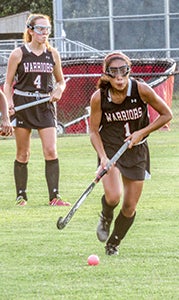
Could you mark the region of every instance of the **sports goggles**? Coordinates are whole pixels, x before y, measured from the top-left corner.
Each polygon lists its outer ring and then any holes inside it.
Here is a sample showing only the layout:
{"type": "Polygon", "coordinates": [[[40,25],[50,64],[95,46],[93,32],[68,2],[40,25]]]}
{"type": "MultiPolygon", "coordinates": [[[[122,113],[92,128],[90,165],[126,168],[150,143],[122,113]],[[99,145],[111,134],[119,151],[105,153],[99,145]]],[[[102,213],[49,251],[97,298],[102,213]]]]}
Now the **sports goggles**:
{"type": "Polygon", "coordinates": [[[113,78],[117,77],[118,75],[124,77],[128,75],[130,71],[130,67],[127,65],[123,65],[125,66],[117,67],[108,67],[106,70],[105,74],[113,78]]]}
{"type": "Polygon", "coordinates": [[[28,25],[27,27],[29,28],[38,34],[41,35],[45,33],[49,35],[51,32],[51,26],[47,26],[38,24],[39,25],[33,25],[35,26],[28,25]]]}

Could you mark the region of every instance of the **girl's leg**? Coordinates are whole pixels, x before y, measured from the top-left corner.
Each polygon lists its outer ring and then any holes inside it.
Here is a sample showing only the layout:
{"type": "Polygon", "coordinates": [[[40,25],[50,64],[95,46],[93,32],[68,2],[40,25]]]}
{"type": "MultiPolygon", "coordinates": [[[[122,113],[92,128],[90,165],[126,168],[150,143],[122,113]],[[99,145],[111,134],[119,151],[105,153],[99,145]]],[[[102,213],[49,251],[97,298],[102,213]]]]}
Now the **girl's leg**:
{"type": "Polygon", "coordinates": [[[25,205],[27,200],[27,196],[26,192],[27,186],[28,172],[27,165],[29,160],[30,154],[30,141],[31,131],[28,129],[24,128],[20,128],[16,127],[14,131],[16,140],[16,158],[14,162],[14,176],[16,188],[17,200],[17,204],[21,206],[25,205]]]}
{"type": "Polygon", "coordinates": [[[110,227],[113,217],[113,212],[115,207],[118,205],[120,198],[122,190],[121,189],[120,175],[119,170],[115,167],[113,166],[110,170],[107,175],[105,175],[102,179],[103,186],[105,194],[103,195],[101,200],[102,204],[102,210],[100,215],[100,219],[97,228],[97,235],[98,239],[102,242],[106,241],[109,235],[110,227]]]}
{"type": "Polygon", "coordinates": [[[114,228],[114,229],[110,237],[107,242],[106,248],[106,252],[108,255],[117,254],[117,247],[125,236],[132,225],[134,221],[136,212],[136,207],[142,192],[143,185],[143,181],[133,181],[124,177],[123,176],[124,194],[124,198],[121,211],[120,212],[115,221],[114,228]]]}
{"type": "Polygon", "coordinates": [[[70,205],[70,203],[62,201],[59,196],[59,174],[60,172],[59,167],[59,163],[56,144],[57,140],[56,128],[52,127],[49,128],[39,129],[39,135],[41,139],[44,157],[45,159],[45,175],[47,183],[48,188],[50,205],[66,206],[70,205]]]}

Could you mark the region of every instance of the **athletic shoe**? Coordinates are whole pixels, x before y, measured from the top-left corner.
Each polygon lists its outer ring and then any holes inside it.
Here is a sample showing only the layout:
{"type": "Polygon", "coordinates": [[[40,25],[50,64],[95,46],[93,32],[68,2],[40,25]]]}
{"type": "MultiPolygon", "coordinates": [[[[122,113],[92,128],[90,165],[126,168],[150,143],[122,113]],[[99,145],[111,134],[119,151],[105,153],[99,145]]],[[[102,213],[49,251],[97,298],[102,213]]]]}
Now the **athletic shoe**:
{"type": "Polygon", "coordinates": [[[69,206],[72,205],[68,202],[65,202],[58,198],[53,198],[55,199],[52,199],[49,203],[50,206],[69,206]]]}
{"type": "Polygon", "coordinates": [[[118,249],[117,245],[112,244],[108,243],[110,244],[106,244],[105,249],[106,255],[111,255],[109,256],[114,255],[118,255],[119,253],[118,254],[118,249]]]}
{"type": "Polygon", "coordinates": [[[97,227],[97,231],[96,233],[99,241],[104,242],[106,241],[109,235],[111,222],[112,222],[112,218],[107,218],[101,213],[99,222],[97,227]]]}
{"type": "Polygon", "coordinates": [[[19,206],[24,206],[28,203],[27,202],[25,199],[24,200],[22,196],[18,196],[16,200],[16,205],[19,206]]]}

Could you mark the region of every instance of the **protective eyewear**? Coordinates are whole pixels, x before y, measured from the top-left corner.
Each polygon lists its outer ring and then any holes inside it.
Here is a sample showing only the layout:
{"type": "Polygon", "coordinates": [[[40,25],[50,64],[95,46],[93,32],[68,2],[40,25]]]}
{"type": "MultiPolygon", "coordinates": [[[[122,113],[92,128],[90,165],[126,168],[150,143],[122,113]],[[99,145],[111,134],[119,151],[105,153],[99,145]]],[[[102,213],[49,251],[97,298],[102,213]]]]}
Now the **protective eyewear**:
{"type": "Polygon", "coordinates": [[[27,27],[29,28],[38,34],[41,35],[45,33],[49,35],[51,32],[51,26],[39,25],[39,24],[37,25],[33,25],[35,26],[28,25],[27,27]]]}
{"type": "Polygon", "coordinates": [[[117,67],[108,67],[106,70],[105,74],[113,78],[118,77],[116,76],[120,76],[124,77],[128,75],[130,71],[130,67],[127,65],[123,65],[125,66],[117,67]]]}

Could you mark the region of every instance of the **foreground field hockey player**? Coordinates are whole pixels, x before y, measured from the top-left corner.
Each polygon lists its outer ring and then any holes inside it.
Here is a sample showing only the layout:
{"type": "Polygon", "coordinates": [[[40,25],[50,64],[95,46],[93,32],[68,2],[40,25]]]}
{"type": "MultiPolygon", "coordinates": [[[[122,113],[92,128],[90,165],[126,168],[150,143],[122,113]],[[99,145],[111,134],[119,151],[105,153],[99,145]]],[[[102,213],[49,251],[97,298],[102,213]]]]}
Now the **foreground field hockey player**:
{"type": "Polygon", "coordinates": [[[131,141],[126,152],[119,159],[102,179],[104,194],[101,199],[102,203],[102,209],[97,229],[97,236],[100,242],[106,242],[105,251],[107,255],[114,255],[118,254],[118,247],[132,225],[136,215],[136,207],[142,192],[144,180],[150,177],[150,170],[149,151],[147,142],[147,138],[150,133],[160,128],[172,119],[172,112],[160,96],[156,94],[154,90],[145,83],[129,78],[131,65],[130,59],[124,54],[120,52],[115,52],[107,55],[104,60],[103,65],[104,76],[99,79],[97,91],[92,95],[90,105],[91,109],[90,124],[90,136],[91,142],[97,152],[99,163],[98,172],[105,168],[109,160],[125,141],[131,141]],[[149,104],[158,112],[159,117],[149,124],[149,119],[147,105],[149,104]],[[113,220],[114,209],[118,206],[121,196],[123,190],[123,201],[119,212],[114,222],[114,228],[110,234],[110,227],[113,220]]]}

